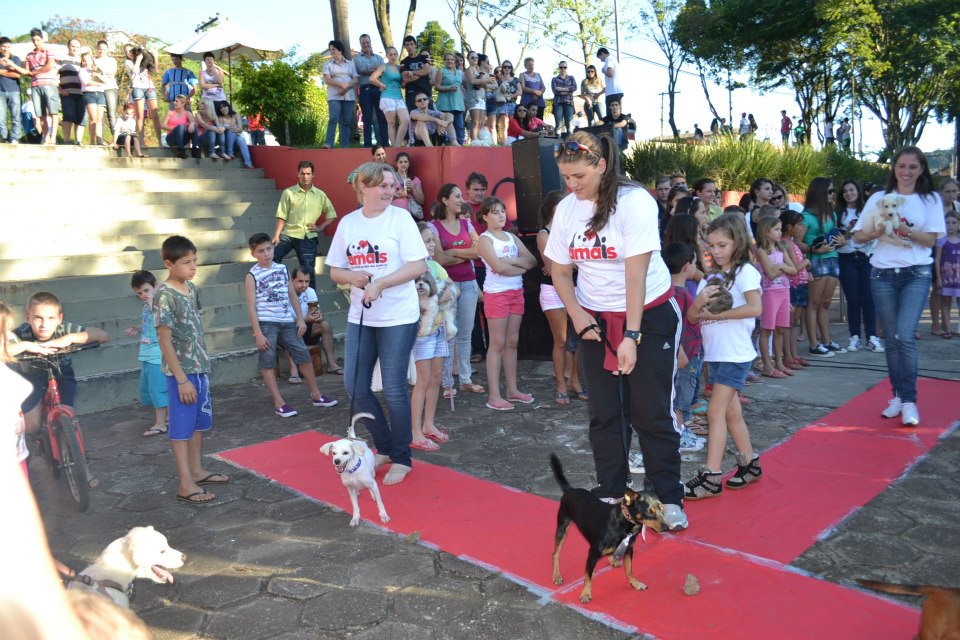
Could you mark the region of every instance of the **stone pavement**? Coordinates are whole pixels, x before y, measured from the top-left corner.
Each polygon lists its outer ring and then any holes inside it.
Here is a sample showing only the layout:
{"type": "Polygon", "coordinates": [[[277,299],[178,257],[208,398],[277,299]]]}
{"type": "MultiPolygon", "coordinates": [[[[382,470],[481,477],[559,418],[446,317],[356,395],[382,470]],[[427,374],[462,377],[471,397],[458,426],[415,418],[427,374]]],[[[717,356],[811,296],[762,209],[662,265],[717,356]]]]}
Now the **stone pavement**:
{"type": "MultiPolygon", "coordinates": [[[[138,580],[132,608],[150,624],[156,638],[413,639],[617,639],[641,637],[584,616],[556,603],[542,604],[535,594],[495,573],[365,524],[351,530],[347,516],[216,460],[208,468],[231,474],[231,484],[214,488],[219,497],[213,507],[192,507],[175,502],[176,474],[167,440],[139,436],[152,421],[152,410],[130,407],[82,416],[93,470],[102,481],[86,514],[76,513],[64,484],[58,487],[40,460],[31,460],[31,475],[54,555],[79,568],[132,526],[153,525],[189,558],[171,587],[138,580]]],[[[857,577],[960,586],[960,502],[956,498],[960,468],[960,433],[953,431],[913,469],[791,564],[826,580],[849,584],[857,577]]],[[[503,414],[483,409],[483,397],[460,394],[455,415],[442,399],[437,421],[452,437],[437,453],[416,453],[416,458],[555,499],[560,493],[547,467],[547,453],[558,451],[574,486],[591,486],[592,472],[584,402],[561,407],[553,403],[552,367],[548,362],[521,361],[522,389],[534,393],[539,402],[503,414]]],[[[883,355],[863,351],[820,361],[789,380],[772,380],[746,389],[755,402],[744,410],[755,444],[762,451],[872,386],[885,375],[883,355]]],[[[214,389],[215,427],[205,452],[213,453],[313,428],[341,434],[346,428],[348,407],[340,376],[321,376],[321,390],[342,399],[334,409],[309,408],[306,388],[283,387],[287,401],[303,413],[287,421],[273,416],[268,396],[259,381],[214,389]]],[[[931,374],[960,380],[960,342],[932,338],[922,326],[921,365],[931,374]]],[[[692,475],[704,459],[706,451],[684,455],[684,479],[692,475]]],[[[550,541],[544,541],[544,563],[549,562],[550,541]]],[[[317,473],[329,473],[325,458],[317,473]]],[[[482,365],[478,365],[480,383],[486,381],[482,365]]]]}

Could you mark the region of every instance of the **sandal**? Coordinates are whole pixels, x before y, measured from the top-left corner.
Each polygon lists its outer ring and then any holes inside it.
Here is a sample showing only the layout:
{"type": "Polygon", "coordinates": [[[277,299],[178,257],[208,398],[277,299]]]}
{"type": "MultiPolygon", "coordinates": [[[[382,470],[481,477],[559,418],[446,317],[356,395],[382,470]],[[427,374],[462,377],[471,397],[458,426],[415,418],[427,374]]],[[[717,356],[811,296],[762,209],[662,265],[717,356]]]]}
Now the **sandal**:
{"type": "Polygon", "coordinates": [[[779,368],[775,369],[777,370],[789,377],[794,375],[793,370],[786,365],[786,363],[783,364],[784,368],[779,368]]]}
{"type": "Polygon", "coordinates": [[[484,356],[481,354],[473,354],[470,359],[471,364],[472,363],[480,363],[484,361],[484,356]]]}
{"type": "Polygon", "coordinates": [[[808,367],[810,363],[809,362],[809,361],[801,357],[796,357],[796,362],[800,364],[803,367],[808,367]]]}
{"type": "Polygon", "coordinates": [[[484,403],[487,408],[498,411],[509,411],[514,409],[514,405],[504,400],[502,400],[495,403],[488,402],[484,403]]]}
{"type": "Polygon", "coordinates": [[[144,437],[150,437],[158,435],[166,434],[168,430],[166,426],[157,426],[155,425],[146,430],[142,435],[144,437]]]}
{"type": "Polygon", "coordinates": [[[748,398],[745,396],[740,392],[738,392],[738,398],[742,406],[743,405],[748,405],[753,403],[754,401],[752,399],[748,398]]]}
{"type": "Polygon", "coordinates": [[[343,367],[337,366],[333,368],[327,368],[326,371],[328,374],[339,375],[344,375],[344,371],[343,367]]]}
{"type": "Polygon", "coordinates": [[[709,436],[709,431],[708,426],[702,424],[694,421],[695,420],[691,420],[684,423],[684,427],[692,433],[697,436],[709,436]]]}
{"type": "Polygon", "coordinates": [[[456,397],[457,393],[456,389],[452,387],[445,387],[443,394],[443,399],[452,399],[456,397]]]}
{"type": "Polygon", "coordinates": [[[525,404],[531,404],[534,402],[534,398],[532,395],[524,393],[519,393],[516,395],[507,397],[507,401],[525,404]]]}
{"type": "Polygon", "coordinates": [[[776,368],[768,370],[763,371],[762,375],[766,377],[780,379],[786,378],[788,375],[776,368]]]}
{"type": "Polygon", "coordinates": [[[470,382],[460,384],[460,390],[472,393],[479,394],[487,393],[486,392],[483,386],[470,382]]]}
{"type": "Polygon", "coordinates": [[[555,402],[560,405],[570,405],[570,396],[566,393],[557,393],[555,397],[555,402]]]}
{"type": "Polygon", "coordinates": [[[302,378],[298,376],[292,376],[288,378],[288,383],[292,385],[298,385],[302,384],[302,378]]]}
{"type": "Polygon", "coordinates": [[[438,428],[436,433],[423,433],[424,437],[436,443],[444,443],[448,441],[449,437],[445,430],[438,428]]]}
{"type": "Polygon", "coordinates": [[[439,445],[429,439],[425,439],[420,441],[413,441],[409,444],[411,448],[423,451],[435,451],[439,449],[439,445]]]}
{"type": "Polygon", "coordinates": [[[789,360],[784,362],[784,365],[789,368],[795,370],[799,370],[803,369],[803,365],[796,360],[789,360]]]}

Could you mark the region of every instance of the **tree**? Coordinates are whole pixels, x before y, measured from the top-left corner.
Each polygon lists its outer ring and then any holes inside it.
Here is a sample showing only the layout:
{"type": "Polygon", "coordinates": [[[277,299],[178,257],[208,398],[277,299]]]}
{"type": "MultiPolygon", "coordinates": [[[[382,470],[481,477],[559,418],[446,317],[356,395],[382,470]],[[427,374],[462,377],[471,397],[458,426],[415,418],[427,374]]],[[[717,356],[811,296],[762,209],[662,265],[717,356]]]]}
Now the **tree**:
{"type": "Polygon", "coordinates": [[[497,64],[502,60],[500,55],[496,37],[493,33],[502,26],[510,26],[516,13],[523,7],[534,4],[537,0],[498,0],[498,4],[494,5],[483,0],[475,0],[476,4],[475,11],[476,20],[484,32],[482,47],[483,54],[487,52],[487,46],[488,42],[492,44],[497,64]],[[484,17],[488,18],[490,22],[484,22],[484,17]]]}
{"type": "MultiPolygon", "coordinates": [[[[373,0],[373,4],[375,19],[380,36],[384,46],[384,49],[395,46],[392,33],[392,29],[390,21],[390,0],[373,0]]],[[[413,20],[417,4],[417,0],[410,0],[403,38],[411,34],[413,20]]]]}
{"type": "Polygon", "coordinates": [[[48,42],[66,44],[72,39],[77,39],[84,45],[95,48],[95,43],[106,38],[107,26],[89,19],[56,15],[47,21],[41,23],[40,28],[47,33],[48,42]]]}
{"type": "Polygon", "coordinates": [[[641,10],[641,18],[645,24],[649,35],[657,44],[667,61],[669,110],[669,123],[675,141],[679,141],[679,132],[675,120],[675,98],[677,81],[683,64],[689,61],[689,54],[672,35],[673,29],[681,8],[681,0],[647,0],[647,6],[641,10]]]}
{"type": "Polygon", "coordinates": [[[271,124],[271,129],[282,144],[293,144],[289,131],[291,123],[304,116],[304,107],[307,97],[307,81],[297,68],[282,60],[262,63],[255,66],[243,58],[235,68],[235,73],[242,81],[241,87],[234,94],[234,100],[247,113],[262,113],[271,124]]]}
{"type": "Polygon", "coordinates": [[[467,14],[468,5],[470,4],[470,0],[445,0],[451,11],[453,18],[453,26],[457,33],[460,39],[460,51],[465,54],[469,51],[473,50],[469,43],[467,34],[464,25],[464,19],[467,14]]]}
{"type": "Polygon", "coordinates": [[[417,36],[417,40],[420,50],[428,50],[435,65],[442,64],[444,54],[455,51],[455,44],[453,39],[440,25],[438,21],[429,21],[425,26],[424,30],[417,36]]]}
{"type": "Polygon", "coordinates": [[[333,26],[334,39],[338,40],[344,44],[344,57],[348,59],[352,57],[349,30],[349,7],[348,0],[330,0],[331,14],[333,26]]]}
{"type": "Polygon", "coordinates": [[[592,53],[600,46],[609,44],[609,25],[613,15],[612,6],[605,2],[582,0],[545,0],[540,7],[541,21],[545,26],[544,33],[559,47],[566,48],[572,38],[579,46],[584,68],[589,64],[592,53]]]}

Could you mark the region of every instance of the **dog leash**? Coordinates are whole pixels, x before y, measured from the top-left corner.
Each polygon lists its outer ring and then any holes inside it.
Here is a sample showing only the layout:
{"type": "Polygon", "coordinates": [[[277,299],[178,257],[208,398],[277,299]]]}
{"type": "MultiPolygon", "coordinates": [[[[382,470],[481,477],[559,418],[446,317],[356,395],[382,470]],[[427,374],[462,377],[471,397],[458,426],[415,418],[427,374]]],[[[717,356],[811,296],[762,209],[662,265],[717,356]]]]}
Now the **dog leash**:
{"type": "MultiPolygon", "coordinates": [[[[358,378],[360,357],[360,351],[362,340],[364,309],[368,309],[372,307],[372,303],[364,302],[361,299],[361,306],[358,329],[357,348],[354,366],[354,378],[350,398],[350,408],[348,416],[348,421],[352,420],[355,410],[355,401],[358,378]]],[[[370,276],[368,284],[373,281],[370,276]]]]}
{"type": "MultiPolygon", "coordinates": [[[[624,375],[621,371],[616,377],[618,378],[618,394],[620,403],[619,410],[620,416],[621,438],[624,460],[628,460],[630,435],[625,414],[624,403],[624,375]]],[[[617,355],[616,349],[614,349],[607,336],[606,326],[606,322],[599,313],[595,314],[596,325],[592,325],[578,334],[581,337],[587,330],[592,329],[597,330],[606,349],[615,356],[617,355]]],[[[626,481],[630,481],[629,463],[626,481]]]]}

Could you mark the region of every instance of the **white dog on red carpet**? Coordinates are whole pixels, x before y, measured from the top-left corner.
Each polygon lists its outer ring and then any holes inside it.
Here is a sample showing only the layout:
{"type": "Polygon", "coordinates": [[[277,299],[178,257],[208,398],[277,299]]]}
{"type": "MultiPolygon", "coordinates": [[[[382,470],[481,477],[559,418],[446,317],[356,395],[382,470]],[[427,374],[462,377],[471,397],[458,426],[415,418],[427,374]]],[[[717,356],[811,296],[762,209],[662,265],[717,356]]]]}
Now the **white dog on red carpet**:
{"type": "Polygon", "coordinates": [[[359,523],[360,519],[359,494],[367,488],[377,505],[381,522],[386,523],[390,521],[381,497],[375,476],[377,459],[364,441],[356,439],[355,425],[358,420],[364,418],[373,420],[374,416],[368,413],[359,413],[353,416],[348,432],[348,438],[342,439],[323,445],[319,450],[323,455],[332,456],[334,467],[350,497],[353,511],[350,526],[355,528],[359,523]]]}

